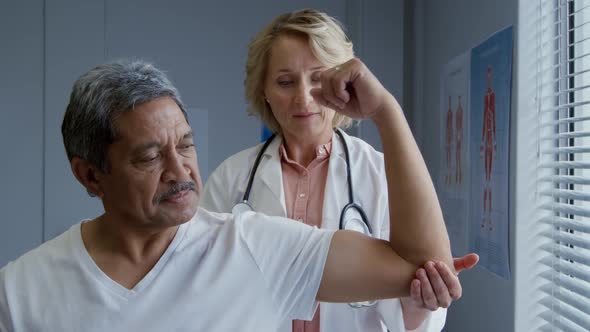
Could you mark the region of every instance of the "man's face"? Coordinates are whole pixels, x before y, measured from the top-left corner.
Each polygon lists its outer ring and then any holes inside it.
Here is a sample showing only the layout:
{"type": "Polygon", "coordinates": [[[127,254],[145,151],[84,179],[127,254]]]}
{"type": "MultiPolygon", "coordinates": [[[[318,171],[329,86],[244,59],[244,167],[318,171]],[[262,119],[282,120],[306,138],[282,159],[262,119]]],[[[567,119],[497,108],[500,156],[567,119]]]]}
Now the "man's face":
{"type": "Polygon", "coordinates": [[[170,97],[162,97],[140,105],[133,110],[124,113],[113,122],[118,138],[108,149],[107,156],[110,168],[108,173],[100,175],[101,196],[106,212],[125,222],[133,223],[133,225],[157,228],[179,225],[189,220],[196,212],[202,185],[198,169],[196,152],[191,129],[177,104],[170,97]]]}

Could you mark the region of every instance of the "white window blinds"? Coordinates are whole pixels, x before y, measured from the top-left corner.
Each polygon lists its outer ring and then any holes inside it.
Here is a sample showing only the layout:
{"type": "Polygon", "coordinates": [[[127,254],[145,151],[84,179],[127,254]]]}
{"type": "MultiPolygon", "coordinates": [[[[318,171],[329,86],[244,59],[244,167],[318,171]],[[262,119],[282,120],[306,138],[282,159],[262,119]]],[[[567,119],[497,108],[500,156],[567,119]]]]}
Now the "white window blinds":
{"type": "Polygon", "coordinates": [[[539,272],[538,302],[542,308],[539,317],[543,320],[540,330],[545,331],[590,331],[590,0],[539,0],[539,15],[536,26],[537,55],[536,95],[538,144],[538,166],[536,170],[537,182],[536,198],[539,209],[539,239],[531,240],[543,254],[537,257],[541,267],[539,272]]]}

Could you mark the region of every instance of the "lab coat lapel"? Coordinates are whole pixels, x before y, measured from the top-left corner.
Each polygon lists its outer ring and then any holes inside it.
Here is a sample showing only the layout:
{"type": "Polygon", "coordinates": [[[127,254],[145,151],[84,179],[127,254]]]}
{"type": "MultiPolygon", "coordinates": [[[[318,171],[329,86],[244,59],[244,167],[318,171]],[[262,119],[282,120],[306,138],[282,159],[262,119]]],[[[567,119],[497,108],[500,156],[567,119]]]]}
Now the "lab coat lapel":
{"type": "MultiPolygon", "coordinates": [[[[324,195],[322,228],[329,229],[338,229],[339,225],[340,213],[342,209],[348,201],[347,196],[348,195],[346,179],[346,165],[344,148],[341,141],[338,136],[334,133],[332,139],[332,149],[329,163],[329,167],[324,195]]],[[[345,139],[349,139],[345,133],[345,139]]]]}
{"type": "MultiPolygon", "coordinates": [[[[266,200],[260,202],[259,206],[263,206],[267,208],[259,211],[273,215],[279,215],[286,216],[286,206],[283,187],[282,171],[281,166],[279,152],[279,147],[282,142],[282,138],[278,135],[269,146],[265,152],[260,164],[259,169],[256,174],[256,176],[263,184],[258,194],[260,198],[266,200]]],[[[255,196],[254,192],[251,196],[255,196]]]]}

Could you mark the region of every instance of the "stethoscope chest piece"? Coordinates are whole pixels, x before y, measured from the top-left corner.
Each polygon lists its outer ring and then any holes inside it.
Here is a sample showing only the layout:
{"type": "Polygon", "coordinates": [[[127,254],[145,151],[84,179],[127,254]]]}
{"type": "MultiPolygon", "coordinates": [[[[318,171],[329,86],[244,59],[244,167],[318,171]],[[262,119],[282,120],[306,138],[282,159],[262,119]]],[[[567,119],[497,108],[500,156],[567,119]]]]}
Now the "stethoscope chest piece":
{"type": "Polygon", "coordinates": [[[235,205],[232,209],[232,214],[236,216],[243,214],[243,213],[253,211],[253,209],[250,204],[246,201],[244,201],[235,205]]]}

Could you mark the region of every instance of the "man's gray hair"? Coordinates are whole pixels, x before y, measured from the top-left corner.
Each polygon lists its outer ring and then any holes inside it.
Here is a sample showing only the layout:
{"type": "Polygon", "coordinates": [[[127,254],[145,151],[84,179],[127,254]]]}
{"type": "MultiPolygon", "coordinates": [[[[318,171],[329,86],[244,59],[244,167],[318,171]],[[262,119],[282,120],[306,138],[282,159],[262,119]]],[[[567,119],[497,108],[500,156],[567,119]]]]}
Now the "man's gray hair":
{"type": "Polygon", "coordinates": [[[137,106],[161,97],[169,97],[173,99],[182,111],[188,123],[186,112],[177,90],[172,84],[164,73],[149,63],[141,60],[130,61],[126,60],[100,65],[81,76],[74,84],[63,121],[61,130],[68,159],[71,161],[73,157],[78,157],[91,163],[105,173],[109,171],[109,166],[107,162],[107,148],[118,138],[113,123],[119,114],[133,109],[137,106]]]}

